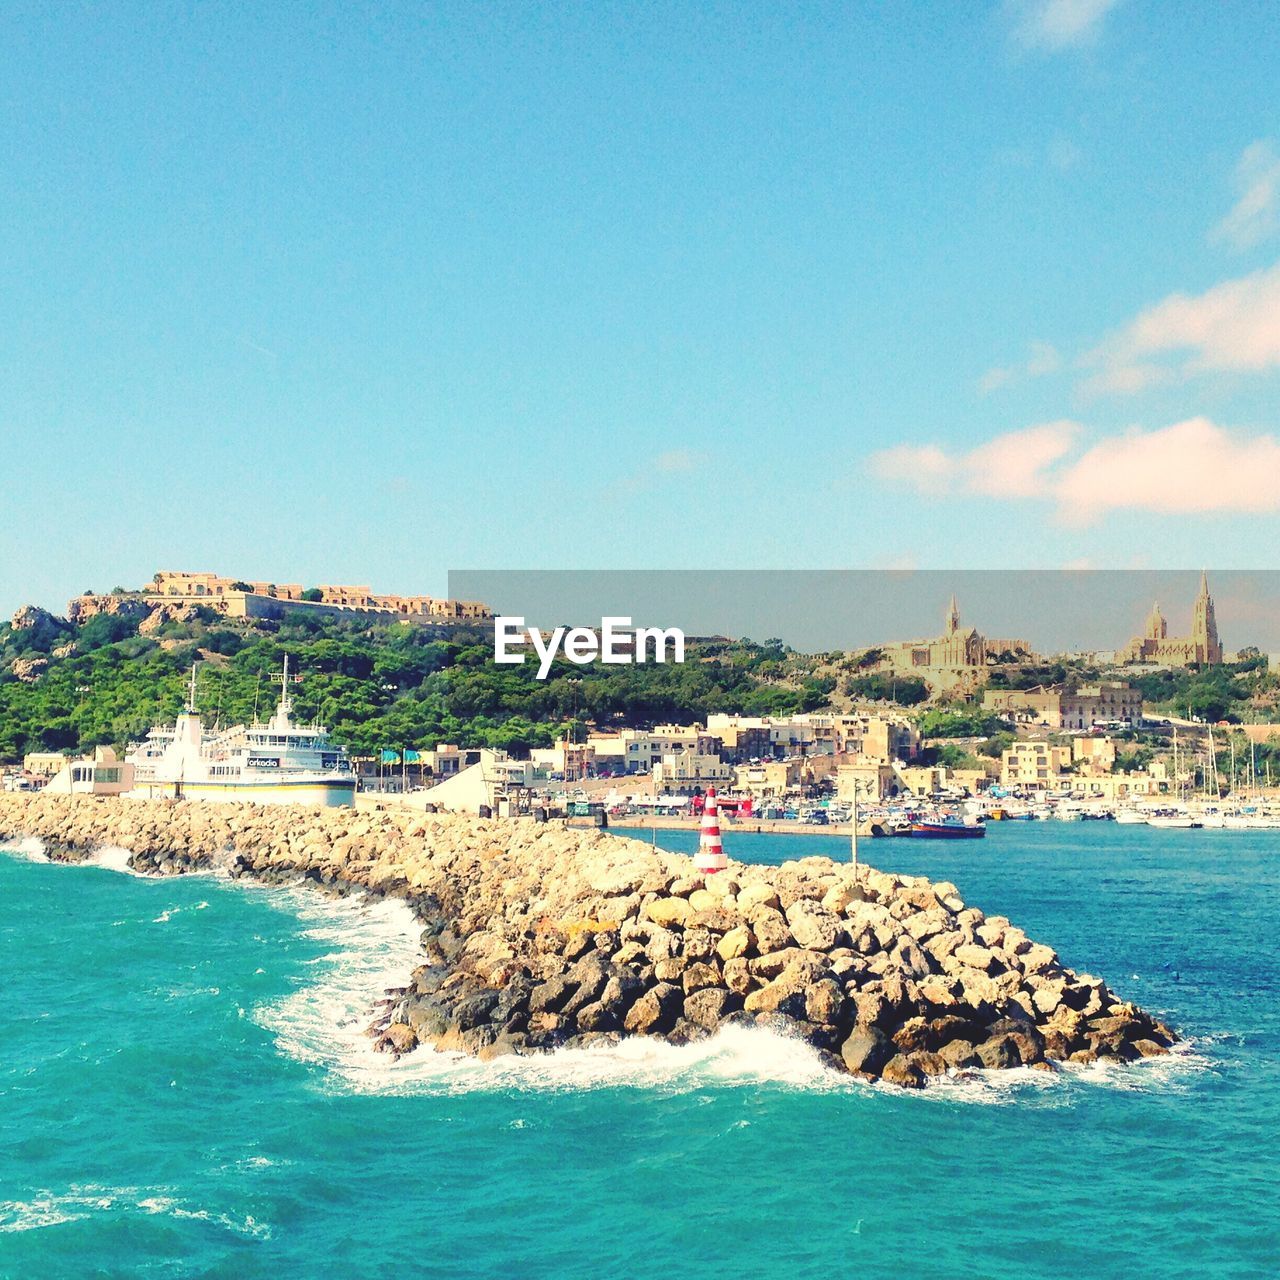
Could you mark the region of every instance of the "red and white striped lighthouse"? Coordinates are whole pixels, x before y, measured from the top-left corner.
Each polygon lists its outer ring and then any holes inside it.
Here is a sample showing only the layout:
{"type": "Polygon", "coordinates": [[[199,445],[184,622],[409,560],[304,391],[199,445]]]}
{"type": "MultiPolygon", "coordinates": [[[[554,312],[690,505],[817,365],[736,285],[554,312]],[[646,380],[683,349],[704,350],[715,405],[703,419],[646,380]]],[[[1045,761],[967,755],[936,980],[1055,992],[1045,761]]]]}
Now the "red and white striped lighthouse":
{"type": "Polygon", "coordinates": [[[707,792],[702,813],[699,844],[699,848],[694,861],[695,868],[706,875],[724,870],[727,866],[727,859],[722,846],[715,790],[712,786],[707,792]]]}

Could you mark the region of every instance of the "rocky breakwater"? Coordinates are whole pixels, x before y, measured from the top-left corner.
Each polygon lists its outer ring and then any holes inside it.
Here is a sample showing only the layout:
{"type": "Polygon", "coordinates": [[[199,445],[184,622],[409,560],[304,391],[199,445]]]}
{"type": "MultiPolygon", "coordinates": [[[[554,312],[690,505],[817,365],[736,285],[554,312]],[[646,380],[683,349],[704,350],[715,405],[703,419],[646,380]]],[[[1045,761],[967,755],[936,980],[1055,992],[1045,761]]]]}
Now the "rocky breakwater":
{"type": "Polygon", "coordinates": [[[808,857],[772,868],[740,865],[704,879],[687,858],[606,834],[526,821],[491,821],[397,810],[365,812],[77,798],[0,796],[0,832],[48,841],[51,856],[73,858],[106,844],[130,849],[135,869],[161,875],[214,866],[269,882],[301,880],[338,894],[355,891],[406,899],[422,923],[423,963],[383,1000],[371,1031],[376,1047],[400,1056],[424,1045],[487,1057],[612,1042],[631,1034],[689,1043],[734,1022],[761,1026],[804,1039],[834,1068],[912,1088],[954,1070],[1134,1059],[1165,1053],[1176,1034],[1092,976],[1076,973],[1009,921],[965,904],[954,886],[808,857]]]}

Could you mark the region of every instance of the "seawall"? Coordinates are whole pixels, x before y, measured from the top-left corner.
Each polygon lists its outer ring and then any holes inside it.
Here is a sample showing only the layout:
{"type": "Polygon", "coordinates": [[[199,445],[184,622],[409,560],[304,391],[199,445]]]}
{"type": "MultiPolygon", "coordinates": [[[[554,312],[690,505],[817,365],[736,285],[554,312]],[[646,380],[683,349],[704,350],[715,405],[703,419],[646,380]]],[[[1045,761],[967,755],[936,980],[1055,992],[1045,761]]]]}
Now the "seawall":
{"type": "Polygon", "coordinates": [[[630,839],[525,820],[486,820],[397,809],[363,811],[37,795],[0,795],[0,836],[39,836],[53,858],[74,861],[105,845],[126,848],[136,871],[163,876],[212,867],[271,883],[305,881],[324,891],[402,897],[423,923],[423,963],[383,999],[371,1032],[377,1048],[399,1055],[426,1045],[488,1057],[597,1043],[640,1033],[683,1043],[711,1034],[721,1023],[744,1020],[802,1037],[838,1069],[911,1087],[955,1069],[1135,1059],[1167,1052],[1177,1035],[1095,978],[1066,969],[1050,947],[1033,941],[1012,923],[963,903],[955,887],[809,856],[777,867],[737,865],[704,881],[688,858],[630,839]]]}

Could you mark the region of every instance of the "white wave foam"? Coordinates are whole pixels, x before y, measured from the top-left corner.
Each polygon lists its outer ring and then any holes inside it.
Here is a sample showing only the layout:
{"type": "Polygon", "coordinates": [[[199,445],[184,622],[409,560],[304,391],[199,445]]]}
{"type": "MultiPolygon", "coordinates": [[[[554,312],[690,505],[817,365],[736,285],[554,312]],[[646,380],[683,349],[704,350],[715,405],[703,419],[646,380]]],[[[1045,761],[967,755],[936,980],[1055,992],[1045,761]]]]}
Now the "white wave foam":
{"type": "Polygon", "coordinates": [[[108,845],[94,848],[83,861],[83,865],[93,866],[130,875],[139,878],[149,878],[129,865],[129,860],[132,856],[132,851],[118,846],[108,845]]]}
{"type": "Polygon", "coordinates": [[[91,1185],[70,1187],[64,1192],[42,1191],[29,1200],[0,1201],[0,1233],[18,1233],[88,1219],[101,1214],[128,1215],[132,1214],[157,1215],[214,1223],[240,1236],[258,1239],[270,1239],[270,1228],[247,1214],[242,1216],[191,1206],[172,1194],[169,1188],[107,1187],[91,1185]]]}
{"type": "Polygon", "coordinates": [[[260,892],[302,921],[304,936],[324,943],[325,951],[310,963],[316,973],[315,980],[277,1001],[254,1010],[254,1020],[274,1034],[279,1049],[300,1060],[324,1065],[342,1076],[363,1074],[362,1063],[380,1061],[364,1031],[375,1015],[374,1005],[387,988],[404,986],[420,957],[419,938],[421,927],[407,904],[398,900],[329,899],[304,886],[267,887],[241,882],[249,892],[260,892]]]}
{"type": "MultiPolygon", "coordinates": [[[[374,1050],[366,1029],[386,988],[404,986],[420,959],[420,925],[408,905],[398,900],[331,899],[306,886],[265,886],[249,880],[234,881],[241,890],[260,894],[303,922],[305,936],[325,943],[325,951],[310,962],[314,980],[287,996],[252,1010],[254,1021],[273,1033],[279,1049],[295,1059],[324,1067],[341,1086],[364,1092],[454,1094],[493,1090],[569,1091],[624,1087],[686,1093],[703,1087],[771,1084],[813,1091],[888,1090],[901,1097],[908,1093],[883,1084],[870,1085],[827,1067],[805,1042],[761,1028],[727,1026],[705,1041],[679,1047],[654,1038],[632,1037],[618,1043],[481,1061],[463,1054],[421,1049],[397,1061],[374,1050]]],[[[1057,1086],[1075,1084],[1131,1090],[1182,1088],[1190,1076],[1213,1065],[1194,1042],[1187,1041],[1167,1055],[1132,1063],[1063,1064],[1051,1071],[1028,1068],[954,1072],[909,1095],[934,1101],[998,1104],[1034,1097],[1066,1105],[1070,1099],[1057,1086]]],[[[147,879],[127,865],[128,850],[105,846],[86,861],[147,879]]],[[[19,851],[38,860],[44,855],[42,843],[24,841],[19,851]]],[[[166,923],[179,908],[170,908],[153,922],[166,923]]]]}
{"type": "Polygon", "coordinates": [[[809,1091],[857,1091],[870,1086],[825,1067],[811,1047],[801,1041],[760,1028],[728,1026],[706,1040],[680,1047],[651,1037],[629,1037],[614,1045],[598,1045],[523,1056],[509,1055],[485,1063],[463,1054],[421,1050],[396,1062],[372,1052],[361,1064],[348,1064],[346,1081],[362,1090],[393,1093],[422,1092],[456,1094],[491,1091],[575,1092],[594,1089],[631,1088],[668,1093],[685,1093],[707,1088],[773,1084],[809,1091]]]}
{"type": "Polygon", "coordinates": [[[1065,1069],[1068,1075],[1081,1084],[1105,1087],[1128,1092],[1182,1092],[1189,1088],[1197,1076],[1216,1069],[1219,1064],[1210,1051],[1211,1038],[1190,1037],[1173,1046],[1167,1054],[1126,1063],[1104,1059],[1087,1065],[1066,1064],[1065,1069]]]}
{"type": "Polygon", "coordinates": [[[31,862],[46,863],[50,861],[46,853],[46,843],[38,837],[32,836],[26,836],[14,841],[0,842],[0,848],[5,852],[31,862]]]}

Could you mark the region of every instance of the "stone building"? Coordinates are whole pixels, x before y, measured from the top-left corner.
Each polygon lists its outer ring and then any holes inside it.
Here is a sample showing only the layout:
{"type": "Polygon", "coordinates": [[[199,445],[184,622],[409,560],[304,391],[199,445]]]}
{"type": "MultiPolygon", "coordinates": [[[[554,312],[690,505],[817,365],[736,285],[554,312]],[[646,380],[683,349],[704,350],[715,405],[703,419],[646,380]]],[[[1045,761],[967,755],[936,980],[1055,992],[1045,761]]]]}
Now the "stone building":
{"type": "Polygon", "coordinates": [[[1162,614],[1158,603],[1154,604],[1143,634],[1132,639],[1118,657],[1120,664],[1146,664],[1175,667],[1222,663],[1223,648],[1218,635],[1214,605],[1208,589],[1206,574],[1202,572],[1199,593],[1194,604],[1190,636],[1168,636],[1168,623],[1162,614]]]}
{"type": "Polygon", "coordinates": [[[1046,790],[1059,784],[1063,775],[1072,765],[1072,752],[1070,747],[1053,745],[1042,741],[1016,742],[1002,754],[1001,784],[1007,788],[1046,790]]]}
{"type": "Polygon", "coordinates": [[[80,622],[100,612],[121,612],[121,602],[145,608],[160,605],[197,604],[233,618],[279,617],[299,610],[332,615],[361,614],[376,618],[394,616],[421,623],[447,624],[488,620],[493,612],[482,602],[428,597],[376,594],[367,586],[323,585],[315,589],[318,598],[305,599],[302,584],[243,580],[203,572],[159,571],[145,588],[122,597],[85,595],[70,602],[68,616],[80,622]]]}
{"type": "Polygon", "coordinates": [[[1032,657],[1030,644],[1024,639],[989,639],[978,632],[976,628],[962,626],[956,597],[953,593],[944,618],[944,632],[937,638],[899,642],[881,646],[882,664],[903,675],[913,675],[925,680],[936,692],[962,685],[976,685],[985,680],[988,661],[1005,655],[1028,659],[1032,657]]]}
{"type": "Polygon", "coordinates": [[[1007,714],[1018,720],[1042,724],[1052,728],[1088,730],[1098,725],[1111,723],[1138,724],[1143,717],[1143,699],[1140,691],[1123,682],[1107,681],[1072,688],[1062,685],[1046,687],[1042,686],[1027,690],[987,689],[983,696],[983,709],[1007,714]]]}

